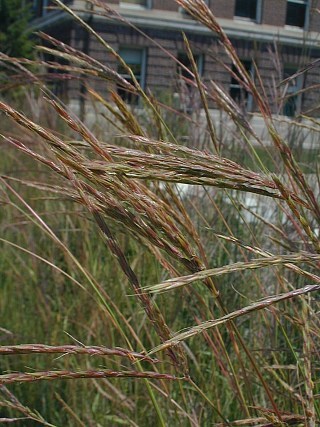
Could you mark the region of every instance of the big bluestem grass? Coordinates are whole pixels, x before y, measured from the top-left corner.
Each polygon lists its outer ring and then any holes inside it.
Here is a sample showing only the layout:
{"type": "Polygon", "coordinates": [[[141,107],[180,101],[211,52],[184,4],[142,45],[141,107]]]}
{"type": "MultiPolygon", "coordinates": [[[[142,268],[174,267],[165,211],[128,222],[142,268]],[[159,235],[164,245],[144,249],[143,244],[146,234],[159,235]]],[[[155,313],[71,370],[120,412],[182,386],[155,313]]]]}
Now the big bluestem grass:
{"type": "MultiPolygon", "coordinates": [[[[13,421],[18,418],[47,425],[212,425],[316,425],[320,420],[318,371],[319,328],[317,295],[319,291],[319,176],[316,164],[302,165],[295,159],[294,150],[281,134],[267,102],[257,68],[255,80],[247,73],[230,41],[205,3],[199,0],[177,0],[179,4],[218,37],[237,74],[226,64],[227,69],[253,97],[263,119],[274,151],[257,135],[250,119],[219,85],[202,81],[187,38],[183,40],[191,64],[189,84],[198,94],[203,115],[188,115],[174,110],[143,90],[130,68],[110,45],[73,11],[57,0],[57,5],[73,16],[122,66],[130,77],[128,82],[114,70],[87,55],[44,34],[39,34],[48,44],[40,49],[57,59],[47,63],[1,56],[29,86],[33,84],[46,117],[29,109],[22,110],[3,98],[0,107],[7,117],[2,131],[1,216],[1,273],[3,277],[0,304],[2,316],[0,353],[2,357],[0,381],[4,419],[13,421]],[[82,80],[99,116],[106,121],[98,131],[79,118],[44,85],[49,74],[40,70],[44,66],[60,72],[53,78],[82,80]],[[212,102],[233,122],[233,133],[225,138],[209,109],[212,102]],[[197,123],[205,149],[201,150],[199,141],[189,139],[188,146],[181,144],[180,132],[194,128],[196,117],[205,118],[206,126],[197,123]],[[138,110],[128,106],[114,89],[116,85],[138,96],[141,103],[138,110]],[[111,82],[110,94],[106,97],[91,86],[92,77],[111,82]],[[236,141],[233,151],[226,143],[229,137],[236,141]],[[246,161],[237,153],[238,145],[242,147],[246,161]],[[181,130],[170,116],[174,114],[181,126],[181,130]],[[37,63],[40,73],[29,71],[37,63]]],[[[101,14],[126,22],[103,2],[91,0],[101,14]]],[[[309,132],[319,132],[317,119],[309,119],[309,124],[293,123],[296,129],[304,125],[309,132]]],[[[300,71],[306,72],[314,63],[300,71]]]]}

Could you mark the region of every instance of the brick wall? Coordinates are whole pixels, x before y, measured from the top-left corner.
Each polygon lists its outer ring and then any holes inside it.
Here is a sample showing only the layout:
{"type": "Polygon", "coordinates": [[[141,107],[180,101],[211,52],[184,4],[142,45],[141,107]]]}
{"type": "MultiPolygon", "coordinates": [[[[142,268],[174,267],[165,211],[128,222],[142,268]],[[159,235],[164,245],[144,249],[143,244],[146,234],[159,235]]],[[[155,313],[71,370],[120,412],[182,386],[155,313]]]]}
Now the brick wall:
{"type": "Polygon", "coordinates": [[[264,24],[277,26],[282,27],[285,25],[287,0],[264,0],[262,7],[262,23],[264,24]]]}
{"type": "MultiPolygon", "coordinates": [[[[177,89],[177,65],[173,59],[168,57],[167,53],[130,28],[100,21],[95,21],[95,28],[117,52],[121,47],[146,48],[147,57],[145,83],[147,87],[153,92],[162,96],[174,93],[177,89]]],[[[241,60],[242,59],[254,59],[257,64],[263,85],[263,89],[274,113],[277,113],[276,104],[282,89],[278,84],[282,78],[283,64],[299,67],[318,56],[318,50],[312,52],[305,50],[302,57],[302,48],[279,46],[276,50],[272,44],[238,39],[231,40],[241,60]],[[311,59],[307,57],[307,53],[311,54],[311,59]]],[[[204,58],[203,69],[203,79],[210,87],[210,80],[214,80],[228,93],[231,80],[230,74],[226,70],[223,64],[230,66],[230,60],[218,43],[216,37],[190,33],[187,36],[195,54],[202,54],[204,58]]],[[[178,31],[144,28],[145,32],[173,56],[177,57],[178,53],[185,50],[181,35],[178,31]]],[[[284,26],[286,14],[286,0],[264,0],[263,7],[262,23],[266,25],[273,25],[284,26]],[[276,8],[277,14],[273,13],[276,8]]],[[[117,63],[114,57],[109,53],[94,39],[90,39],[89,54],[103,63],[108,64],[112,69],[117,69],[117,63]]],[[[228,19],[233,19],[235,0],[210,0],[209,4],[216,16],[228,19]]],[[[302,110],[309,110],[318,100],[318,92],[314,90],[302,97],[302,110]]],[[[83,50],[83,30],[74,25],[72,40],[73,47],[83,50]]],[[[153,6],[159,10],[177,9],[175,0],[154,0],[153,6]]],[[[320,81],[320,68],[315,68],[306,74],[306,84],[315,85],[320,81]]],[[[108,81],[97,81],[92,83],[105,97],[108,87],[116,87],[108,81]]],[[[320,30],[320,14],[313,14],[310,20],[310,28],[320,30]]],[[[70,85],[72,89],[71,97],[75,95],[80,86],[76,81],[70,85]]],[[[314,0],[313,7],[319,7],[320,0],[314,0]]],[[[257,77],[255,82],[259,85],[257,77]]],[[[215,106],[211,102],[210,107],[215,106]]]]}
{"type": "Polygon", "coordinates": [[[209,2],[209,6],[210,8],[213,12],[216,17],[221,18],[229,19],[233,19],[234,15],[235,5],[235,0],[210,0],[209,2]]]}
{"type": "MultiPolygon", "coordinates": [[[[146,87],[156,94],[160,94],[164,97],[177,91],[177,65],[173,59],[169,57],[167,53],[130,28],[114,26],[109,26],[106,32],[106,26],[101,22],[95,24],[95,28],[112,47],[117,51],[122,47],[145,48],[147,53],[146,74],[145,79],[146,87]]],[[[280,95],[282,90],[278,85],[282,78],[283,64],[294,66],[298,69],[311,60],[302,55],[301,48],[281,46],[276,50],[272,45],[256,43],[244,40],[235,39],[231,41],[241,59],[254,59],[258,67],[263,85],[263,90],[274,113],[279,113],[276,109],[277,99],[280,95]]],[[[216,81],[228,94],[231,79],[230,75],[226,70],[223,64],[231,67],[230,60],[215,38],[201,35],[187,34],[194,54],[202,54],[204,58],[203,69],[203,79],[210,86],[210,80],[216,81]]],[[[147,34],[173,56],[177,57],[178,53],[185,50],[181,35],[177,32],[164,32],[148,29],[147,34]]],[[[89,54],[98,60],[114,69],[117,69],[117,63],[114,57],[103,48],[93,37],[90,41],[90,49],[89,54]]],[[[108,81],[98,80],[91,84],[106,97],[108,87],[116,87],[108,81]]],[[[302,110],[310,109],[315,103],[317,96],[315,91],[303,97],[302,110]]],[[[78,49],[82,50],[82,28],[74,28],[73,33],[73,45],[78,49]]],[[[307,74],[306,79],[307,84],[316,84],[319,80],[320,70],[314,69],[307,74]]],[[[72,91],[71,96],[75,96],[76,92],[80,88],[79,83],[75,82],[71,85],[72,91]]],[[[211,102],[210,107],[215,106],[211,102]]]]}
{"type": "MultiPolygon", "coordinates": [[[[285,27],[287,6],[287,0],[262,0],[262,24],[283,27],[285,27]]],[[[233,19],[234,17],[235,6],[236,0],[208,0],[208,4],[216,17],[226,19],[233,19]]],[[[320,0],[310,0],[310,14],[308,30],[319,32],[320,28],[320,14],[316,12],[316,9],[320,9],[320,0]]],[[[152,9],[171,12],[178,12],[179,7],[175,0],[151,0],[152,9]]],[[[72,0],[75,6],[85,5],[85,0],[72,0]]],[[[106,3],[112,5],[110,6],[119,4],[119,0],[107,0],[106,3]]]]}
{"type": "Polygon", "coordinates": [[[174,0],[152,0],[152,6],[154,9],[161,10],[174,11],[178,11],[179,6],[178,5],[174,0]]]}

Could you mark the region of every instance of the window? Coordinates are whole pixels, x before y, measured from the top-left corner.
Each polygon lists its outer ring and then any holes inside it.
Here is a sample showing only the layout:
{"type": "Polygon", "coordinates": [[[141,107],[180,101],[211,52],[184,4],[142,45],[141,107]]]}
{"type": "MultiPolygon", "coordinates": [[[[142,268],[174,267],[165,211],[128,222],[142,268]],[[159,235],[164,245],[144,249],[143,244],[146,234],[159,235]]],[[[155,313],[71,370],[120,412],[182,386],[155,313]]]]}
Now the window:
{"type": "MultiPolygon", "coordinates": [[[[52,0],[33,0],[33,4],[32,6],[33,12],[36,17],[40,17],[45,15],[50,12],[50,8],[49,10],[48,7],[57,6],[52,0]]],[[[71,0],[64,0],[63,3],[67,4],[71,3],[71,0]]]]}
{"type": "Polygon", "coordinates": [[[235,7],[235,11],[234,15],[237,17],[259,22],[260,21],[261,13],[261,0],[236,0],[235,7]]]}
{"type": "Polygon", "coordinates": [[[47,9],[49,1],[47,0],[34,0],[33,3],[33,8],[35,15],[39,17],[44,15],[48,12],[47,9]]]}
{"type": "MultiPolygon", "coordinates": [[[[293,117],[300,111],[301,97],[298,92],[302,89],[302,76],[298,76],[298,77],[291,80],[286,84],[282,111],[284,116],[293,117]]],[[[298,70],[296,66],[285,65],[283,69],[283,78],[286,79],[290,77],[295,74],[298,70]]]]}
{"type": "MultiPolygon", "coordinates": [[[[179,52],[177,56],[178,61],[186,67],[191,71],[192,71],[192,66],[190,60],[188,56],[185,52],[179,52]]],[[[203,55],[197,54],[193,54],[194,60],[197,66],[198,71],[200,75],[202,74],[203,70],[203,55]]],[[[179,75],[188,79],[191,79],[191,75],[183,68],[178,64],[177,65],[177,71],[179,75]]]]}
{"type": "MultiPolygon", "coordinates": [[[[252,96],[244,89],[236,78],[239,74],[235,66],[232,64],[232,72],[236,75],[231,77],[231,81],[229,93],[232,99],[241,106],[246,108],[249,112],[252,108],[252,96]]],[[[242,60],[241,62],[248,73],[251,74],[253,73],[252,60],[242,60]]]]}
{"type": "Polygon", "coordinates": [[[293,26],[301,28],[305,28],[306,24],[307,12],[308,0],[288,0],[287,5],[286,21],[286,25],[293,26]]]}
{"type": "MultiPolygon", "coordinates": [[[[146,53],[145,49],[127,48],[120,48],[119,54],[131,69],[142,88],[144,87],[145,81],[146,59],[146,53]]],[[[131,104],[138,104],[138,96],[120,87],[118,87],[118,93],[122,99],[131,104]]],[[[123,66],[119,63],[118,69],[118,73],[129,82],[132,83],[132,80],[123,66]]]]}
{"type": "Polygon", "coordinates": [[[151,0],[121,0],[120,3],[122,3],[126,5],[129,4],[129,5],[133,5],[145,7],[150,7],[151,3],[151,0]]]}
{"type": "MultiPolygon", "coordinates": [[[[183,111],[185,113],[190,114],[199,108],[199,93],[196,87],[192,86],[192,80],[194,80],[188,71],[179,64],[177,64],[177,76],[178,74],[177,84],[176,103],[177,103],[176,107],[179,111],[183,111]]],[[[177,60],[183,65],[193,72],[192,67],[190,60],[188,56],[185,52],[180,52],[177,56],[177,60]]],[[[203,74],[204,56],[201,54],[192,54],[197,67],[198,72],[201,76],[203,74]]]]}

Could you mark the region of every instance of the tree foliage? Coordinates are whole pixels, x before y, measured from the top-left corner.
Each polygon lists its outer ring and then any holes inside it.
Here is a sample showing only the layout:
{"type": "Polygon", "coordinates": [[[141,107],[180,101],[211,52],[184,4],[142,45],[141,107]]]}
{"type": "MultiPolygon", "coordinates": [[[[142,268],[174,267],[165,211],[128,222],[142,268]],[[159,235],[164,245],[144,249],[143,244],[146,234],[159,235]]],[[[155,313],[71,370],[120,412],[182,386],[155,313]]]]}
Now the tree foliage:
{"type": "Polygon", "coordinates": [[[31,4],[28,2],[24,2],[20,0],[0,0],[0,51],[8,55],[18,57],[25,57],[29,58],[32,56],[33,44],[30,35],[31,35],[29,27],[28,27],[31,16],[31,4]]]}

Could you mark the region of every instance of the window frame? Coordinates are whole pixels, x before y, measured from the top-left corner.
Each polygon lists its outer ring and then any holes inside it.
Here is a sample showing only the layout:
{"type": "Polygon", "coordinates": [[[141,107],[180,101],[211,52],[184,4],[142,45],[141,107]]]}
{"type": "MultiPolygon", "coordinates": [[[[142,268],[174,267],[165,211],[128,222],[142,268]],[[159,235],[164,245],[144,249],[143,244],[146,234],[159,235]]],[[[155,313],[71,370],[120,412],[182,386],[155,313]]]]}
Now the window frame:
{"type": "Polygon", "coordinates": [[[142,0],[140,1],[144,1],[145,4],[131,3],[128,1],[124,0],[120,0],[119,2],[119,6],[122,7],[136,9],[151,9],[153,0],[142,0]]]}
{"type": "MultiPolygon", "coordinates": [[[[118,53],[125,61],[130,67],[135,64],[127,62],[125,58],[121,54],[121,50],[134,51],[141,51],[141,61],[140,65],[141,69],[139,77],[135,75],[140,85],[144,91],[146,83],[147,65],[147,47],[139,47],[127,45],[121,45],[118,49],[118,53]]],[[[130,105],[137,105],[139,102],[139,98],[132,95],[132,100],[125,99],[126,97],[125,93],[128,93],[128,97],[130,97],[130,94],[124,90],[124,96],[119,93],[120,88],[118,86],[117,91],[118,95],[127,103],[130,105]]],[[[119,75],[126,79],[130,76],[119,71],[119,63],[117,71],[119,75]]]]}
{"type": "Polygon", "coordinates": [[[308,0],[287,0],[286,7],[287,7],[286,12],[286,17],[285,26],[289,28],[293,28],[302,30],[306,30],[309,26],[310,16],[310,1],[308,0]],[[303,26],[288,24],[287,23],[288,8],[289,4],[298,4],[305,5],[305,15],[304,24],[303,26]]]}
{"type": "Polygon", "coordinates": [[[48,14],[50,12],[45,8],[48,6],[49,0],[33,0],[33,9],[35,12],[37,17],[42,17],[48,14]]]}
{"type": "Polygon", "coordinates": [[[262,10],[263,0],[255,0],[256,2],[256,14],[255,18],[251,18],[249,17],[236,15],[236,10],[237,4],[236,6],[237,0],[235,0],[234,9],[234,19],[239,20],[247,21],[248,22],[252,22],[260,24],[262,21],[262,10]]]}
{"type": "MultiPolygon", "coordinates": [[[[248,112],[252,112],[253,108],[253,98],[252,94],[245,90],[239,82],[235,83],[232,79],[236,80],[231,74],[231,81],[229,87],[229,95],[232,100],[238,105],[243,108],[241,101],[245,100],[245,110],[248,112]],[[239,90],[240,98],[240,102],[233,96],[231,94],[231,90],[233,89],[237,89],[239,90]],[[241,98],[241,94],[244,94],[245,96],[243,100],[241,98]]],[[[249,59],[245,58],[246,59],[242,58],[244,59],[241,59],[242,64],[243,64],[248,61],[249,65],[248,69],[245,67],[247,71],[250,75],[253,80],[254,78],[254,71],[255,71],[254,67],[254,63],[253,59],[249,58],[249,59]]],[[[232,63],[232,71],[236,74],[236,70],[233,69],[234,65],[232,63]]]]}
{"type": "MultiPolygon", "coordinates": [[[[201,52],[197,53],[192,52],[193,57],[195,61],[198,71],[199,75],[201,76],[203,75],[204,63],[204,53],[201,52]]],[[[181,50],[179,51],[178,51],[176,55],[176,59],[189,69],[192,73],[191,65],[191,61],[189,61],[188,55],[185,51],[181,50]],[[181,61],[181,56],[185,56],[185,57],[190,63],[190,65],[184,64],[182,60],[181,61]],[[179,58],[180,55],[180,60],[179,58]]],[[[177,74],[179,74],[179,68],[180,66],[177,62],[177,74]]],[[[191,78],[190,74],[188,77],[181,73],[183,77],[190,78],[191,78]]]]}
{"type": "MultiPolygon", "coordinates": [[[[195,82],[195,77],[193,80],[192,76],[183,69],[177,61],[176,66],[176,76],[177,90],[174,95],[176,98],[177,105],[174,107],[185,114],[191,115],[195,110],[195,95],[199,93],[192,84],[191,81],[195,82]],[[189,83],[184,79],[189,79],[191,83],[189,83]]],[[[192,52],[193,57],[195,61],[198,72],[201,77],[204,73],[205,55],[203,52],[192,52]]],[[[176,60],[180,62],[192,72],[192,65],[187,53],[181,49],[176,52],[176,60]]]]}
{"type": "Polygon", "coordinates": [[[42,16],[48,15],[47,14],[51,11],[47,10],[47,8],[49,4],[49,0],[43,0],[42,9],[42,16]]]}
{"type": "MultiPolygon", "coordinates": [[[[303,86],[303,76],[301,75],[295,78],[296,82],[295,84],[287,84],[285,88],[284,97],[289,99],[284,99],[283,104],[281,110],[282,115],[290,118],[294,117],[301,112],[301,108],[302,98],[300,91],[302,90],[303,86]],[[294,97],[296,98],[295,103],[295,110],[293,115],[285,113],[285,109],[288,104],[294,97]]],[[[284,79],[288,78],[296,73],[299,69],[298,65],[288,63],[284,63],[282,69],[284,79]],[[286,74],[290,75],[286,78],[286,74]]]]}

